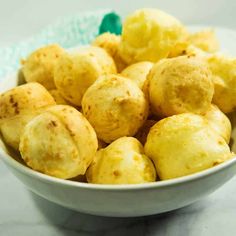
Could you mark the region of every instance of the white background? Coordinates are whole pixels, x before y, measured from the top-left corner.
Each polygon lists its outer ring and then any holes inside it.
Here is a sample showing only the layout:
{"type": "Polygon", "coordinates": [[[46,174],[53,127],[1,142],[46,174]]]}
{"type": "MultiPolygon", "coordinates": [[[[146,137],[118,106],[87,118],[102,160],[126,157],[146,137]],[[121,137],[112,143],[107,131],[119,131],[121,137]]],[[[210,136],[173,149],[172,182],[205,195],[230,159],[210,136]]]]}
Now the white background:
{"type": "Polygon", "coordinates": [[[67,15],[76,14],[81,11],[90,10],[101,8],[110,8],[115,10],[124,15],[133,10],[142,7],[157,7],[166,11],[175,16],[187,24],[200,24],[224,26],[230,28],[236,28],[236,0],[115,0],[45,0],[0,0],[0,46],[7,45],[26,38],[35,33],[48,24],[53,22],[56,18],[67,15]]]}

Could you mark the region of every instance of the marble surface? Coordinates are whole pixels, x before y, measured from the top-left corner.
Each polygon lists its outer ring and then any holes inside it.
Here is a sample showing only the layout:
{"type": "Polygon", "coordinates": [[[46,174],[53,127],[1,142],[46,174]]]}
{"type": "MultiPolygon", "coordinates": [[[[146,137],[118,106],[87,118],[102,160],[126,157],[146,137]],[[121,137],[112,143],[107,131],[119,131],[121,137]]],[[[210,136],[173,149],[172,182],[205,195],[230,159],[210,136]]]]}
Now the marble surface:
{"type": "MultiPolygon", "coordinates": [[[[48,236],[74,236],[78,235],[85,236],[178,236],[223,236],[231,236],[236,235],[236,226],[235,222],[236,216],[236,177],[210,196],[190,206],[172,212],[145,217],[133,218],[113,218],[88,215],[69,210],[41,198],[32,193],[12,175],[0,160],[0,236],[11,236],[15,235],[20,236],[39,236],[43,235],[48,236]]],[[[144,199],[142,204],[146,204],[144,199]]]]}

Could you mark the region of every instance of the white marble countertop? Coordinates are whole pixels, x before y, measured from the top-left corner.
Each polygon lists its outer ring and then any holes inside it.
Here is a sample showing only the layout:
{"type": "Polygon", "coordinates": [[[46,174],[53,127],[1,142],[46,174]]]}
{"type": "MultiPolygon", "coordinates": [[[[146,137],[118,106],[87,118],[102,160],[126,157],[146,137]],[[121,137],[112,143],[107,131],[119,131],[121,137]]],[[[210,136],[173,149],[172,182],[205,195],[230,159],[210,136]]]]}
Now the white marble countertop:
{"type": "MultiPolygon", "coordinates": [[[[77,235],[88,236],[144,236],[229,236],[236,236],[236,178],[233,179],[207,198],[188,207],[168,213],[154,216],[135,218],[113,218],[93,216],[71,211],[41,198],[32,193],[28,190],[12,175],[0,160],[0,236],[42,236],[73,236],[77,235]]],[[[185,22],[199,24],[203,23],[211,25],[221,25],[232,28],[236,28],[236,21],[232,20],[236,8],[236,4],[235,0],[227,0],[227,5],[225,0],[201,0],[197,1],[193,0],[178,0],[178,4],[173,4],[173,0],[168,0],[164,1],[158,0],[135,0],[135,6],[127,6],[124,0],[119,1],[105,0],[92,0],[88,1],[66,0],[60,0],[60,4],[55,0],[43,0],[39,1],[21,0],[7,0],[9,1],[0,0],[0,47],[23,39],[37,32],[44,26],[50,22],[55,18],[65,15],[72,14],[79,11],[101,7],[115,8],[120,12],[126,13],[132,8],[137,8],[145,6],[157,6],[172,13],[185,22]],[[211,11],[206,11],[207,8],[206,4],[209,4],[211,11]],[[56,10],[53,10],[56,3],[57,5],[56,10]]]]}

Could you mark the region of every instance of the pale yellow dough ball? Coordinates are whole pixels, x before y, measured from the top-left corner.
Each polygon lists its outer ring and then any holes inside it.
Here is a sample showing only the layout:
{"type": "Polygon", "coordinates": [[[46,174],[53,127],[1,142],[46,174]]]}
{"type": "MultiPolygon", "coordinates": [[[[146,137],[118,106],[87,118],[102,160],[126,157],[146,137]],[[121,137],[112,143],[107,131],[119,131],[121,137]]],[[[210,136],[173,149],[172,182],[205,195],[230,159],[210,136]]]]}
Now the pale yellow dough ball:
{"type": "Polygon", "coordinates": [[[107,147],[98,151],[93,161],[86,174],[87,179],[89,183],[104,184],[136,184],[150,182],[154,182],[156,179],[156,175],[155,168],[153,164],[149,158],[144,154],[143,148],[140,142],[136,139],[132,137],[123,137],[118,139],[112,143],[107,147]]]}
{"type": "Polygon", "coordinates": [[[152,159],[156,167],[157,173],[161,180],[170,179],[192,174],[209,168],[221,163],[233,157],[233,155],[224,139],[213,130],[208,124],[207,120],[201,116],[189,113],[175,115],[164,119],[156,123],[151,129],[148,135],[146,144],[145,145],[145,154],[152,159]]]}
{"type": "Polygon", "coordinates": [[[181,56],[185,56],[185,55],[189,57],[202,57],[200,58],[204,61],[208,61],[207,60],[208,55],[210,54],[197,47],[193,45],[189,44],[184,44],[181,46],[180,44],[179,46],[174,48],[169,55],[169,58],[181,56]]]}
{"type": "Polygon", "coordinates": [[[96,131],[98,138],[108,143],[109,143],[123,136],[133,136],[144,123],[148,114],[148,103],[143,93],[134,82],[124,77],[111,74],[99,78],[85,93],[82,102],[82,108],[84,114],[96,131]]]}
{"type": "Polygon", "coordinates": [[[184,55],[186,55],[190,57],[201,57],[201,59],[205,62],[207,62],[207,59],[209,54],[207,53],[201,49],[193,45],[189,45],[185,50],[183,54],[184,55]]]}
{"type": "Polygon", "coordinates": [[[0,95],[0,128],[4,141],[10,146],[17,150],[19,146],[20,136],[23,130],[25,125],[35,116],[41,112],[48,107],[56,104],[53,98],[47,90],[43,86],[38,83],[28,83],[23,85],[16,87],[0,95]]]}
{"type": "Polygon", "coordinates": [[[167,57],[170,52],[175,46],[176,44],[180,42],[185,38],[186,32],[185,28],[178,20],[171,16],[166,13],[156,9],[140,9],[128,16],[124,22],[123,27],[121,43],[119,48],[120,54],[125,61],[129,64],[141,61],[149,61],[156,62],[161,59],[167,57]]]}
{"type": "Polygon", "coordinates": [[[204,116],[208,121],[210,126],[220,135],[224,138],[227,143],[229,143],[231,134],[231,125],[230,121],[226,115],[216,106],[215,105],[211,105],[210,109],[208,110],[204,116]]]}
{"type": "Polygon", "coordinates": [[[227,113],[234,111],[236,107],[236,59],[234,58],[230,58],[223,55],[218,54],[214,54],[210,56],[209,55],[208,60],[209,68],[211,69],[213,76],[214,90],[213,103],[217,105],[222,112],[227,113]]]}
{"type": "Polygon", "coordinates": [[[96,37],[92,44],[94,46],[100,47],[106,50],[111,56],[114,59],[117,69],[118,72],[122,71],[127,65],[123,60],[120,55],[118,50],[120,42],[121,42],[121,36],[106,32],[96,37]]]}
{"type": "Polygon", "coordinates": [[[206,63],[202,62],[201,58],[183,56],[169,59],[164,59],[154,65],[149,74],[149,97],[152,110],[156,115],[164,117],[187,112],[201,114],[207,111],[210,107],[214,91],[214,85],[213,85],[211,72],[208,68],[206,63]]]}
{"type": "Polygon", "coordinates": [[[24,60],[22,60],[22,71],[26,82],[37,82],[41,84],[48,89],[52,89],[55,88],[54,79],[54,74],[53,76],[55,66],[57,63],[61,55],[65,53],[64,49],[60,47],[60,46],[56,44],[51,44],[53,45],[48,45],[38,49],[32,53],[24,60]]]}
{"type": "Polygon", "coordinates": [[[206,52],[213,53],[218,51],[219,49],[219,42],[213,29],[206,29],[189,35],[188,39],[189,43],[206,52]]]}
{"type": "Polygon", "coordinates": [[[33,169],[52,176],[65,179],[72,178],[76,176],[85,174],[85,173],[95,154],[98,146],[96,135],[94,130],[83,115],[73,107],[65,105],[57,105],[50,108],[45,112],[37,116],[28,123],[25,128],[20,140],[20,145],[19,149],[22,157],[26,164],[33,169]]]}
{"type": "Polygon", "coordinates": [[[56,103],[56,104],[61,105],[70,105],[70,103],[64,99],[60,93],[57,89],[51,89],[53,90],[49,90],[49,92],[52,96],[54,99],[56,103]]]}
{"type": "Polygon", "coordinates": [[[143,91],[146,96],[148,92],[146,89],[145,84],[148,75],[153,66],[153,63],[145,61],[143,62],[139,62],[131,65],[125,68],[121,73],[121,75],[130,79],[137,84],[139,88],[143,91]]]}
{"type": "Polygon", "coordinates": [[[89,47],[82,48],[77,51],[73,53],[68,53],[63,55],[60,59],[55,68],[54,75],[55,84],[58,90],[63,97],[67,100],[73,104],[77,106],[81,106],[81,101],[84,94],[87,89],[91,85],[96,81],[99,76],[112,73],[116,73],[116,67],[114,62],[110,55],[103,49],[98,47],[91,46],[89,47]]]}

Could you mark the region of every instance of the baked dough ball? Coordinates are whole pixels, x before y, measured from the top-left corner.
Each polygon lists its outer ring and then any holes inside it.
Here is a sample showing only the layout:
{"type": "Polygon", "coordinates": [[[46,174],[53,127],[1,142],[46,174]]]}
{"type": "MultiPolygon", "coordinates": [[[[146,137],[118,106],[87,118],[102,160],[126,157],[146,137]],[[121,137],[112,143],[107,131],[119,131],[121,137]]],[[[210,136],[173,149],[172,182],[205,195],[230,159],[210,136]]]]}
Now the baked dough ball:
{"type": "Polygon", "coordinates": [[[219,42],[215,34],[215,31],[212,29],[206,29],[189,35],[188,39],[189,43],[204,51],[211,53],[217,52],[219,49],[219,42]]]}
{"type": "Polygon", "coordinates": [[[229,143],[231,134],[231,125],[230,121],[226,115],[216,106],[215,105],[211,105],[210,109],[207,111],[204,117],[206,117],[208,121],[210,126],[220,135],[224,138],[227,143],[229,143]]]}
{"type": "Polygon", "coordinates": [[[148,135],[146,144],[145,145],[145,154],[153,160],[158,174],[161,180],[169,179],[183,176],[198,172],[214,166],[227,160],[233,156],[225,140],[212,129],[208,124],[207,120],[201,116],[189,113],[175,115],[164,119],[156,123],[151,129],[148,135]]]}
{"type": "Polygon", "coordinates": [[[56,104],[61,105],[70,105],[70,103],[64,99],[60,93],[57,89],[51,89],[53,90],[49,90],[49,92],[52,96],[54,99],[56,103],[56,104]]]}
{"type": "Polygon", "coordinates": [[[202,60],[207,61],[207,58],[209,54],[204,51],[201,49],[193,45],[189,45],[185,50],[183,53],[183,55],[186,55],[190,57],[201,57],[202,60]]]}
{"type": "Polygon", "coordinates": [[[149,120],[151,119],[147,120],[137,133],[135,136],[135,138],[136,138],[144,145],[146,142],[148,134],[152,126],[158,122],[155,120],[149,120]]]}
{"type": "Polygon", "coordinates": [[[56,44],[52,44],[38,49],[29,55],[27,59],[23,60],[22,61],[22,71],[25,78],[26,82],[37,82],[41,84],[48,89],[56,88],[55,87],[54,80],[53,76],[54,68],[60,57],[65,52],[63,48],[56,44]]]}
{"type": "Polygon", "coordinates": [[[99,138],[107,143],[111,142],[118,138],[125,136],[133,136],[144,123],[148,114],[148,104],[143,93],[134,82],[124,77],[111,74],[100,78],[91,86],[89,88],[84,95],[82,102],[82,108],[85,116],[94,128],[99,138]]]}
{"type": "Polygon", "coordinates": [[[24,127],[33,117],[41,112],[48,107],[56,104],[53,98],[47,90],[43,86],[38,83],[29,83],[14,88],[0,95],[0,129],[5,142],[10,146],[17,150],[19,146],[20,136],[22,132],[24,127]]]}
{"type": "Polygon", "coordinates": [[[170,58],[174,57],[183,56],[185,55],[189,57],[202,57],[200,58],[204,61],[206,61],[209,54],[201,49],[195,46],[190,44],[191,45],[184,44],[181,46],[180,44],[179,46],[174,48],[171,52],[168,57],[170,58]]]}
{"type": "Polygon", "coordinates": [[[93,84],[96,79],[100,76],[106,74],[112,73],[116,73],[116,67],[113,60],[105,50],[101,48],[97,47],[89,46],[91,47],[84,47],[73,53],[68,53],[63,55],[58,62],[55,68],[54,75],[55,84],[58,90],[64,98],[73,104],[77,106],[81,106],[81,101],[84,94],[88,87],[93,84]]]}
{"type": "Polygon", "coordinates": [[[96,152],[98,145],[96,135],[94,130],[82,114],[73,107],[65,105],[57,105],[50,108],[45,112],[37,116],[28,123],[25,128],[20,140],[20,145],[19,149],[23,159],[30,168],[52,176],[65,179],[72,178],[76,176],[85,174],[86,170],[90,164],[96,152]]]}
{"type": "Polygon", "coordinates": [[[92,43],[93,46],[101,47],[101,48],[105,49],[114,60],[116,65],[117,69],[118,72],[122,71],[127,65],[123,60],[120,55],[118,50],[120,42],[121,42],[121,36],[114,34],[110,33],[109,31],[98,36],[92,43]]]}
{"type": "Polygon", "coordinates": [[[187,112],[201,114],[207,111],[210,107],[214,91],[214,87],[211,73],[206,64],[202,62],[200,58],[183,56],[169,59],[164,59],[154,65],[149,74],[149,97],[152,110],[156,115],[164,117],[187,112]]]}
{"type": "Polygon", "coordinates": [[[182,42],[180,42],[176,44],[174,48],[172,48],[168,55],[168,58],[179,57],[177,56],[187,55],[185,54],[189,55],[186,52],[187,48],[190,46],[189,43],[190,42],[184,41],[182,42]]]}
{"type": "Polygon", "coordinates": [[[86,174],[87,179],[89,183],[104,184],[136,184],[150,182],[154,182],[156,179],[156,175],[155,168],[153,164],[149,158],[144,154],[143,148],[140,142],[136,139],[132,137],[123,137],[118,139],[112,143],[107,147],[98,151],[86,174]]]}
{"type": "Polygon", "coordinates": [[[213,103],[217,105],[222,112],[227,113],[234,111],[236,107],[236,74],[235,70],[236,66],[236,59],[227,57],[219,54],[215,54],[208,57],[208,63],[213,75],[214,89],[213,103]]]}
{"type": "Polygon", "coordinates": [[[156,62],[161,59],[167,57],[170,52],[175,46],[178,43],[183,40],[186,36],[186,32],[184,27],[178,20],[162,11],[155,9],[141,9],[136,11],[127,17],[123,25],[122,38],[119,48],[120,54],[126,63],[131,64],[140,61],[149,61],[156,62]]]}
{"type": "Polygon", "coordinates": [[[131,65],[125,68],[121,73],[121,75],[130,79],[135,82],[138,86],[144,93],[145,94],[149,92],[145,89],[145,82],[150,71],[153,66],[153,63],[145,61],[143,62],[139,62],[131,65]]]}

